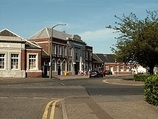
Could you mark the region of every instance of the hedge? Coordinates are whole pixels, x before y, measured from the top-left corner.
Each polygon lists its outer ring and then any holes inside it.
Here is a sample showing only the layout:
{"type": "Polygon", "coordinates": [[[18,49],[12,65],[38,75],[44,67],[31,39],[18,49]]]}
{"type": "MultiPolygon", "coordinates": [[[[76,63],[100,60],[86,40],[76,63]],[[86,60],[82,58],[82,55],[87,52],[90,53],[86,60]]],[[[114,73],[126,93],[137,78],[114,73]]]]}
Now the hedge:
{"type": "Polygon", "coordinates": [[[145,80],[144,93],[145,97],[145,101],[146,101],[150,104],[158,106],[158,75],[152,75],[148,76],[149,77],[145,80]]]}
{"type": "Polygon", "coordinates": [[[147,74],[135,74],[134,76],[134,80],[137,81],[143,81],[143,82],[151,75],[147,74]]]}

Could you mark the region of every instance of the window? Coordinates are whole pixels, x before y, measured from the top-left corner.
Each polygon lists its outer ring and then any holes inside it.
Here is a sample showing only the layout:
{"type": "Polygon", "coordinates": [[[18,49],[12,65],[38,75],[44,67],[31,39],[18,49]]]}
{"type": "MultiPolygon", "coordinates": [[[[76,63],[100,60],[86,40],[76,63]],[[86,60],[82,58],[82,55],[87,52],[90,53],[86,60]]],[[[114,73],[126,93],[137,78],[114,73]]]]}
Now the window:
{"type": "Polygon", "coordinates": [[[18,64],[19,58],[19,54],[11,54],[11,69],[18,69],[18,64]]]}
{"type": "Polygon", "coordinates": [[[36,69],[37,67],[37,55],[29,55],[29,69],[36,69]]]}
{"type": "Polygon", "coordinates": [[[65,46],[62,46],[61,51],[62,53],[61,54],[63,58],[65,55],[65,46]]]}
{"type": "Polygon", "coordinates": [[[59,46],[59,54],[61,57],[62,53],[62,46],[59,46]]]}
{"type": "Polygon", "coordinates": [[[107,69],[105,70],[109,70],[109,66],[104,67],[107,69]]]}
{"type": "MultiPolygon", "coordinates": [[[[67,47],[64,47],[64,53],[66,57],[67,55],[67,47]]],[[[69,48],[69,47],[68,46],[68,48],[69,48]]]]}
{"type": "Polygon", "coordinates": [[[93,61],[92,60],[92,52],[90,52],[89,55],[89,60],[93,61]]]}
{"type": "Polygon", "coordinates": [[[60,53],[60,47],[61,46],[57,45],[57,53],[58,57],[60,53]]]}
{"type": "Polygon", "coordinates": [[[4,69],[4,65],[5,63],[4,64],[5,60],[5,54],[0,54],[0,69],[4,69]]]}
{"type": "Polygon", "coordinates": [[[77,55],[78,55],[76,51],[76,61],[77,59],[78,61],[78,56],[77,55]]]}
{"type": "Polygon", "coordinates": [[[86,51],[85,59],[88,60],[88,51],[86,51]]]}
{"type": "Polygon", "coordinates": [[[120,68],[120,69],[123,73],[124,70],[124,68],[123,64],[120,68]]]}
{"type": "Polygon", "coordinates": [[[52,71],[55,71],[55,60],[53,60],[52,63],[52,71]]]}
{"type": "Polygon", "coordinates": [[[56,45],[54,43],[52,46],[52,53],[55,54],[56,54],[56,45]]]}
{"type": "Polygon", "coordinates": [[[126,71],[130,71],[130,67],[128,66],[126,66],[126,71]]]}
{"type": "Polygon", "coordinates": [[[72,56],[72,48],[70,48],[69,51],[69,56],[72,56]]]}

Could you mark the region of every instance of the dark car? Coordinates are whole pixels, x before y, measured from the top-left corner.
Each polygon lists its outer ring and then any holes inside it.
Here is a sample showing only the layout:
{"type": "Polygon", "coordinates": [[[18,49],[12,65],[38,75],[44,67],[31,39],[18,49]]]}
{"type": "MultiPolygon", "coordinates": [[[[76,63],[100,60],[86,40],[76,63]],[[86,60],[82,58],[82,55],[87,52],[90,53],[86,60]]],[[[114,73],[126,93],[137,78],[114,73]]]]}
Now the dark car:
{"type": "Polygon", "coordinates": [[[98,77],[103,77],[103,75],[102,71],[96,70],[91,70],[89,76],[89,78],[95,77],[93,78],[97,77],[100,78],[98,77]]]}
{"type": "Polygon", "coordinates": [[[112,75],[112,71],[110,70],[106,70],[105,73],[105,75],[112,75]]]}

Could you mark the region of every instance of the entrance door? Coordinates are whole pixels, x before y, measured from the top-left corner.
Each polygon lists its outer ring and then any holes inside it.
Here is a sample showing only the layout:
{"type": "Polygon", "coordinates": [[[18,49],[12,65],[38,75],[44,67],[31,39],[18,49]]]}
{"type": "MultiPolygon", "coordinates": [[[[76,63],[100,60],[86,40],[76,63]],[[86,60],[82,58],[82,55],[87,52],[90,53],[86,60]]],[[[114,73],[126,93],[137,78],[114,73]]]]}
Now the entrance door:
{"type": "Polygon", "coordinates": [[[77,75],[79,70],[79,62],[76,62],[76,64],[74,64],[75,75],[77,75]]]}
{"type": "Polygon", "coordinates": [[[61,69],[59,65],[58,68],[58,75],[61,75],[61,69]]]}

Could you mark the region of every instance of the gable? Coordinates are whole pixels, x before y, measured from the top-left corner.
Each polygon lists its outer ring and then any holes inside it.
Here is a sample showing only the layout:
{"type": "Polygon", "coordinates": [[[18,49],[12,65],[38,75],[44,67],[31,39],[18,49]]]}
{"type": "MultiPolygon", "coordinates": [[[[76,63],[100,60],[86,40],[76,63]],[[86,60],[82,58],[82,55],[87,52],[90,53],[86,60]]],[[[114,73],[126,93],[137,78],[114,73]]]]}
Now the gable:
{"type": "Polygon", "coordinates": [[[27,48],[35,48],[39,49],[40,48],[41,50],[41,47],[36,44],[32,43],[33,42],[28,41],[15,33],[7,29],[4,29],[0,31],[0,42],[7,42],[18,43],[16,42],[20,43],[19,42],[21,43],[25,43],[27,48]]]}
{"type": "Polygon", "coordinates": [[[19,36],[12,32],[6,29],[5,29],[1,31],[0,32],[0,36],[8,36],[15,37],[19,37],[19,36]]]}
{"type": "Polygon", "coordinates": [[[14,42],[20,42],[18,41],[23,42],[24,42],[23,38],[11,31],[7,29],[4,29],[0,31],[0,41],[11,42],[9,41],[14,42]]]}

